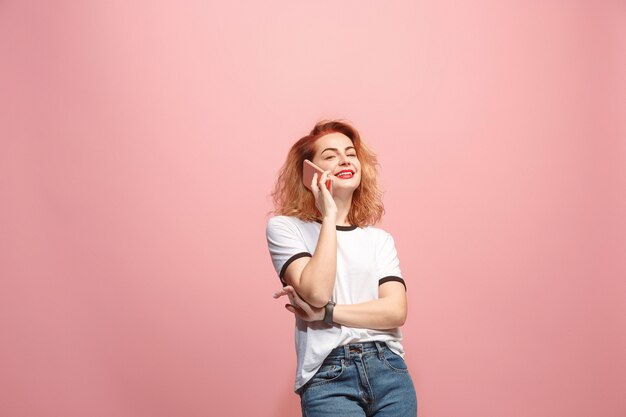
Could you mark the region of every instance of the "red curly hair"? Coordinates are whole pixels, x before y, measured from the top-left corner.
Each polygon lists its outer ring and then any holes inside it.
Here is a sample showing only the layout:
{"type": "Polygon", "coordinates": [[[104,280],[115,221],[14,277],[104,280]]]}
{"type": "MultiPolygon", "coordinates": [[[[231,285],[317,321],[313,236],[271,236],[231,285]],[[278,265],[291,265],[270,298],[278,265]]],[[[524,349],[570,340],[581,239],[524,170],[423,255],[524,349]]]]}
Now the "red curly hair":
{"type": "Polygon", "coordinates": [[[360,184],[353,193],[351,205],[347,218],[348,223],[362,227],[379,223],[384,213],[384,207],[382,201],[382,193],[377,184],[377,170],[378,164],[376,155],[363,143],[357,130],[348,122],[341,120],[324,120],[317,123],[310,133],[297,141],[290,149],[286,160],[280,171],[272,196],[274,204],[274,215],[294,216],[304,221],[320,221],[321,215],[316,207],[313,194],[303,184],[302,176],[303,170],[303,161],[307,159],[312,160],[314,155],[314,143],[321,137],[330,133],[342,133],[351,140],[356,150],[357,157],[361,164],[361,180],[360,184]]]}

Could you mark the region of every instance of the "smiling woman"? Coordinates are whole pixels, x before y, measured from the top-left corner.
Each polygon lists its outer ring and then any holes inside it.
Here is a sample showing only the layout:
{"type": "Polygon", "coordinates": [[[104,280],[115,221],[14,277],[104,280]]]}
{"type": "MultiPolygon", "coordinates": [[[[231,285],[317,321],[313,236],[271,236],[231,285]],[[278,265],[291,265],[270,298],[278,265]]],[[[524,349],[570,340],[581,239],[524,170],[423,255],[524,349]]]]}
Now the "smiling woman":
{"type": "MultiPolygon", "coordinates": [[[[361,165],[358,169],[352,164],[349,169],[358,170],[359,182],[352,194],[351,206],[347,218],[348,222],[362,227],[368,224],[375,224],[381,220],[384,211],[381,199],[382,194],[377,184],[376,175],[377,160],[375,154],[363,143],[357,130],[347,123],[340,121],[325,121],[317,124],[308,135],[303,137],[294,144],[289,151],[287,159],[280,172],[273,195],[275,214],[296,217],[304,221],[316,221],[321,220],[321,213],[317,209],[314,194],[303,186],[302,179],[303,160],[308,159],[323,169],[328,169],[337,163],[339,148],[327,150],[322,144],[318,144],[318,139],[326,141],[335,140],[340,141],[341,136],[349,141],[349,145],[344,141],[346,145],[354,148],[354,157],[347,156],[361,165]],[[320,155],[324,150],[324,157],[330,157],[330,160],[323,160],[320,155]],[[332,137],[328,140],[325,136],[332,137]]],[[[353,154],[344,148],[343,152],[353,154]]],[[[331,172],[339,173],[340,169],[331,172]]],[[[334,179],[331,174],[330,179],[334,179]]]]}
{"type": "Polygon", "coordinates": [[[373,226],[381,219],[384,210],[376,180],[376,157],[365,145],[354,127],[343,121],[318,122],[311,132],[293,145],[279,176],[274,193],[275,215],[268,222],[266,233],[268,245],[273,264],[283,286],[273,297],[287,296],[291,302],[285,308],[296,316],[296,340],[297,364],[295,390],[300,396],[303,415],[316,417],[337,415],[339,408],[344,416],[416,416],[417,402],[412,381],[405,363],[400,327],[404,324],[407,312],[406,285],[401,273],[394,241],[389,233],[373,226]],[[320,175],[314,174],[308,190],[303,181],[303,165],[306,158],[325,171],[320,175]],[[333,183],[329,190],[324,184],[333,183]]]}

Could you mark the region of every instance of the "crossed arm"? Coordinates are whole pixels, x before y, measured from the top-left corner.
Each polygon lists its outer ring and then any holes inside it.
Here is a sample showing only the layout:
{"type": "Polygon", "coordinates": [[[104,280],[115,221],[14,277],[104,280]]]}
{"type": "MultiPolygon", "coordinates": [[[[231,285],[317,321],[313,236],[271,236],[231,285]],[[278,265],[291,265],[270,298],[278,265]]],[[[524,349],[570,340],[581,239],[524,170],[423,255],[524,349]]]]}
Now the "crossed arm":
{"type": "MultiPolygon", "coordinates": [[[[350,327],[375,329],[382,330],[400,327],[404,324],[407,313],[406,291],[402,283],[394,281],[390,281],[379,286],[379,299],[355,304],[339,304],[334,307],[333,319],[335,323],[350,327]]],[[[323,321],[325,311],[324,307],[314,307],[303,300],[292,286],[286,286],[274,294],[274,299],[285,295],[289,297],[290,303],[285,306],[289,311],[306,321],[323,321]]]]}
{"type": "MultiPolygon", "coordinates": [[[[305,321],[313,321],[322,320],[324,316],[324,307],[331,298],[335,282],[337,258],[337,242],[335,220],[333,216],[324,217],[322,224],[316,248],[312,256],[299,258],[290,263],[284,273],[283,278],[287,286],[274,294],[275,299],[287,295],[291,302],[284,307],[305,321]]],[[[339,304],[334,307],[333,321],[344,326],[382,330],[396,328],[404,324],[407,314],[407,304],[405,287],[402,283],[394,281],[388,281],[379,286],[378,293],[378,299],[355,304],[339,304]]]]}

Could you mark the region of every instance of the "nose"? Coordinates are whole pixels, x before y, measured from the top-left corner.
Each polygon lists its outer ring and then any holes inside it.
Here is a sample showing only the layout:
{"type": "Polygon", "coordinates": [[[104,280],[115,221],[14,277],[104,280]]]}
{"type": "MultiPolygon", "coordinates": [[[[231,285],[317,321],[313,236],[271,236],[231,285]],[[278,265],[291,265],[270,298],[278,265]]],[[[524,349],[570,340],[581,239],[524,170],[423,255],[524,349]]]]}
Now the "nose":
{"type": "Polygon", "coordinates": [[[349,159],[347,155],[342,155],[339,160],[339,165],[348,165],[350,164],[349,159]]]}

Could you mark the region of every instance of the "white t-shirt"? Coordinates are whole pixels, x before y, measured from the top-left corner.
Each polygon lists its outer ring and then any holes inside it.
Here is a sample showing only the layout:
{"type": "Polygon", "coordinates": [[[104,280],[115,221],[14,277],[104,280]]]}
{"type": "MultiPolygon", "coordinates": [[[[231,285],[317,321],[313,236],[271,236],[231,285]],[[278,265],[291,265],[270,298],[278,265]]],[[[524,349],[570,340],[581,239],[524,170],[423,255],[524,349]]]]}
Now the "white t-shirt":
{"type": "MultiPolygon", "coordinates": [[[[378,299],[378,285],[388,281],[398,281],[404,284],[393,239],[390,234],[376,227],[336,226],[337,234],[337,264],[333,300],[338,304],[354,304],[378,299]]],[[[321,322],[307,322],[296,318],[295,339],[297,359],[295,390],[303,386],[317,371],[328,354],[336,347],[352,343],[358,343],[370,341],[384,341],[396,353],[405,356],[401,343],[402,335],[400,329],[378,330],[348,327],[336,324],[331,326],[321,322]]],[[[268,246],[274,267],[284,285],[284,271],[293,260],[314,254],[321,229],[321,222],[306,222],[291,216],[276,216],[269,219],[266,230],[268,246]]]]}

